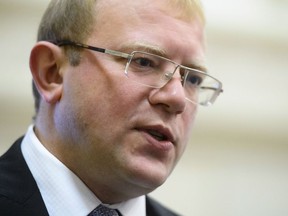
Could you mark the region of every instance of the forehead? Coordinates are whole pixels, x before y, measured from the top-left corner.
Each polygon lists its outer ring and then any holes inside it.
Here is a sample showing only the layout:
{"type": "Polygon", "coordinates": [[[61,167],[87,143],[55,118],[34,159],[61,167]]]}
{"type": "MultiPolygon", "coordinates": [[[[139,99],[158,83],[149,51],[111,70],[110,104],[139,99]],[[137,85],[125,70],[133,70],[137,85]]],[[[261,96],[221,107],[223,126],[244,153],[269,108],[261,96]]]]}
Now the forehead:
{"type": "Polygon", "coordinates": [[[106,46],[106,48],[111,45],[110,49],[114,49],[131,44],[140,43],[154,46],[158,46],[168,52],[177,54],[175,50],[191,53],[193,50],[194,54],[198,51],[203,50],[203,23],[200,18],[191,14],[191,16],[183,15],[182,7],[176,7],[177,5],[171,4],[172,0],[159,0],[155,1],[147,0],[126,0],[119,3],[119,0],[99,0],[96,9],[96,18],[95,31],[92,37],[98,42],[102,42],[98,45],[106,46]],[[119,45],[117,48],[113,42],[117,43],[119,45]]]}
{"type": "Polygon", "coordinates": [[[98,15],[109,14],[113,16],[117,14],[122,13],[122,15],[128,14],[130,15],[134,13],[138,14],[139,12],[150,11],[150,12],[155,11],[160,11],[164,13],[168,13],[171,16],[173,16],[183,20],[190,21],[197,18],[204,24],[205,20],[203,12],[198,0],[158,0],[154,1],[148,0],[126,0],[120,3],[119,0],[97,0],[96,6],[98,15]]]}

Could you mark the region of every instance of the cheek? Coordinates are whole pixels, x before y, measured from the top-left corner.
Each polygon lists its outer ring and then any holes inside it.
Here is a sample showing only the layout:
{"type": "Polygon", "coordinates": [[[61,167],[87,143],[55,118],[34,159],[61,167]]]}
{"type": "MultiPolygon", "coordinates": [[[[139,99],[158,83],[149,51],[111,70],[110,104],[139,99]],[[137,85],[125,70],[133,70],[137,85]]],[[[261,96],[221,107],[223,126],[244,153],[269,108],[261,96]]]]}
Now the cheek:
{"type": "Polygon", "coordinates": [[[184,151],[185,150],[191,136],[192,130],[195,120],[198,108],[198,106],[189,104],[185,111],[181,117],[183,128],[182,140],[183,144],[181,146],[183,147],[179,150],[179,154],[182,155],[184,151]]]}
{"type": "Polygon", "coordinates": [[[117,70],[113,69],[113,67],[101,67],[101,72],[99,68],[95,70],[90,67],[71,71],[72,76],[65,78],[63,98],[65,101],[67,107],[72,106],[69,110],[81,120],[82,124],[88,126],[101,124],[102,126],[111,127],[119,126],[132,117],[137,111],[137,107],[142,106],[148,93],[136,83],[130,80],[124,74],[121,69],[117,70]]]}
{"type": "Polygon", "coordinates": [[[188,104],[189,102],[187,110],[188,111],[186,117],[185,116],[186,121],[185,122],[187,129],[188,132],[187,132],[190,136],[190,134],[195,122],[197,113],[198,111],[198,106],[193,104],[189,104],[191,103],[189,101],[188,104]]]}

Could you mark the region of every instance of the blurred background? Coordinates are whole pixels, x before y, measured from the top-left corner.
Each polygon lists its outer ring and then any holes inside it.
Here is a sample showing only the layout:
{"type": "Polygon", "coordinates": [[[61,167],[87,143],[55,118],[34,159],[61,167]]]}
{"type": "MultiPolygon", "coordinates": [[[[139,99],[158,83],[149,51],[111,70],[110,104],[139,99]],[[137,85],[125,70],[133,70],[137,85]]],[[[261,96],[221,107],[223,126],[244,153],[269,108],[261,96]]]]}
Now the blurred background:
{"type": "MultiPolygon", "coordinates": [[[[199,115],[186,152],[175,171],[166,183],[151,195],[186,216],[288,216],[288,23],[288,0],[203,0],[204,7],[207,15],[207,51],[208,63],[211,73],[222,81],[224,85],[224,94],[219,97],[214,106],[207,108],[200,108],[199,115]]],[[[38,23],[49,0],[0,0],[0,137],[0,150],[1,154],[21,135],[25,133],[34,112],[31,88],[31,77],[28,64],[30,50],[35,42],[38,23]]]]}

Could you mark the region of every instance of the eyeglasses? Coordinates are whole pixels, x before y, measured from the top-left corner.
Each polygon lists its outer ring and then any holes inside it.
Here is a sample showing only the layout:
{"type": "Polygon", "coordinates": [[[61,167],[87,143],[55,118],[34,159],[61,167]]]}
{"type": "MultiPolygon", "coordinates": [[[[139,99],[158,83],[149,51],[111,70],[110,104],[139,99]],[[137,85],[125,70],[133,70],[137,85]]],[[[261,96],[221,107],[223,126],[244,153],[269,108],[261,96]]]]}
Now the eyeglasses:
{"type": "Polygon", "coordinates": [[[179,71],[181,82],[184,89],[186,99],[192,103],[204,106],[209,106],[214,103],[219,94],[223,92],[222,83],[218,80],[205,72],[184,66],[162,56],[140,51],[134,51],[130,54],[112,50],[100,48],[66,40],[54,42],[55,45],[62,46],[72,46],[86,49],[119,57],[126,58],[127,62],[125,70],[125,75],[132,80],[143,85],[154,88],[161,88],[167,84],[172,78],[176,71],[179,71]]]}

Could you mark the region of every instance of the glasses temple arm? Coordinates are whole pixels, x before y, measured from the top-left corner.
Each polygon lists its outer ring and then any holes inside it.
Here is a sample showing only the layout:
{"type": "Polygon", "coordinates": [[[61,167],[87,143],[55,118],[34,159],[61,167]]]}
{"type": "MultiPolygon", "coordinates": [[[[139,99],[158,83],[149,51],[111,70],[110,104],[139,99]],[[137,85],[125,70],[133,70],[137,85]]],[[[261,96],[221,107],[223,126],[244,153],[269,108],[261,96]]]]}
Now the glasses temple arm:
{"type": "Polygon", "coordinates": [[[115,56],[126,58],[130,58],[132,56],[129,54],[117,51],[101,48],[87,45],[80,43],[74,42],[67,40],[61,40],[63,41],[58,41],[54,42],[55,45],[62,46],[74,46],[86,49],[92,50],[98,52],[109,54],[115,56]]]}

